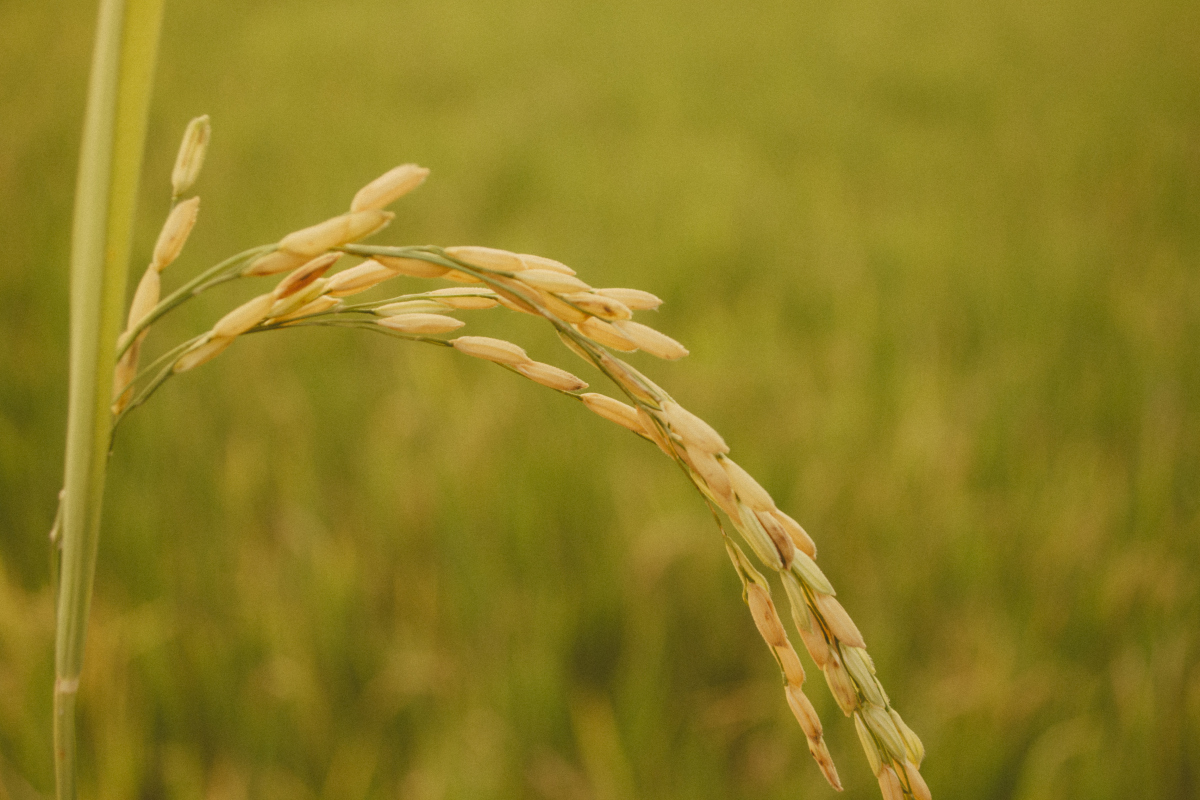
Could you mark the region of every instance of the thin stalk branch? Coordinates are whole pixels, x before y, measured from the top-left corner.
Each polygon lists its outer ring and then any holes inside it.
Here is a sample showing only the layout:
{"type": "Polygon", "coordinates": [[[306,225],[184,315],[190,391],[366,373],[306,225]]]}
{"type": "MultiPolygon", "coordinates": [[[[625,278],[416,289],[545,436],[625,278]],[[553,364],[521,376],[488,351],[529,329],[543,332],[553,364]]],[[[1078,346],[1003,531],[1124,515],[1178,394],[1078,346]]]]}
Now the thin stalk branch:
{"type": "Polygon", "coordinates": [[[239,277],[239,273],[234,271],[244,263],[274,250],[276,246],[272,244],[249,249],[230,257],[201,273],[162,300],[137,324],[119,337],[115,357],[119,359],[129,348],[140,333],[166,314],[188,300],[215,286],[239,277]]]}

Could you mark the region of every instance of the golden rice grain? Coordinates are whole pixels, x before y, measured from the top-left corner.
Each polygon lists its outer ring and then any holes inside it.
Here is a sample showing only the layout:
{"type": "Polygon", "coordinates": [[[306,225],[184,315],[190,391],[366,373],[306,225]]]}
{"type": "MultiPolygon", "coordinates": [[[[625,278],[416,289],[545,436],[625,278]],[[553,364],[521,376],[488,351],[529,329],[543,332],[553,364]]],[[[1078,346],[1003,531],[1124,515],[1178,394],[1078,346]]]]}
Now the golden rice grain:
{"type": "Polygon", "coordinates": [[[729,452],[729,448],[720,434],[702,419],[674,401],[668,401],[663,404],[663,414],[669,426],[686,444],[713,454],[725,454],[729,452]]]}
{"type": "Polygon", "coordinates": [[[823,673],[836,702],[845,715],[849,716],[859,705],[854,685],[848,673],[838,657],[834,653],[823,669],[823,673]]]}
{"type": "Polygon", "coordinates": [[[662,300],[649,292],[628,288],[603,288],[594,290],[598,294],[617,300],[632,310],[655,310],[662,304],[662,300]]]}
{"type": "Polygon", "coordinates": [[[619,331],[621,335],[628,339],[643,351],[665,360],[677,360],[689,354],[688,350],[680,343],[671,337],[643,324],[630,320],[619,320],[611,323],[619,331]]]}
{"type": "Polygon", "coordinates": [[[756,517],[771,540],[779,553],[785,568],[789,567],[794,557],[795,547],[790,538],[774,518],[763,512],[754,512],[756,517]]]}
{"type": "Polygon", "coordinates": [[[904,767],[908,781],[914,800],[932,800],[930,789],[916,766],[912,763],[908,761],[904,761],[904,767]]]}
{"type": "Polygon", "coordinates": [[[211,127],[208,114],[191,119],[185,130],[173,169],[171,178],[173,197],[179,197],[188,191],[195,182],[202,168],[211,135],[211,127]]]}
{"type": "Polygon", "coordinates": [[[239,306],[225,315],[213,326],[210,336],[214,339],[233,338],[252,328],[267,317],[276,300],[270,292],[253,298],[239,306]]]}
{"type": "Polygon", "coordinates": [[[462,327],[466,324],[458,319],[440,314],[426,313],[409,313],[395,316],[388,316],[376,321],[378,325],[400,332],[411,334],[437,334],[449,332],[462,327]]]}
{"type": "Polygon", "coordinates": [[[638,402],[657,409],[659,405],[659,398],[665,397],[666,393],[659,387],[630,365],[623,361],[602,350],[597,355],[597,360],[600,366],[611,375],[638,402]]]}
{"type": "Polygon", "coordinates": [[[750,583],[746,588],[747,594],[747,602],[754,622],[764,640],[772,647],[782,647],[787,646],[788,642],[786,634],[769,594],[766,589],[754,583],[750,583]]]}
{"type": "Polygon", "coordinates": [[[450,270],[446,267],[423,259],[377,255],[373,258],[396,272],[410,277],[427,278],[439,278],[445,276],[450,270]]]}
{"type": "Polygon", "coordinates": [[[450,341],[455,348],[467,355],[495,362],[514,366],[532,361],[523,349],[514,343],[489,337],[477,336],[464,336],[450,341]]]}
{"type": "Polygon", "coordinates": [[[282,273],[303,266],[311,259],[306,256],[281,250],[277,250],[258,258],[242,271],[243,276],[253,277],[266,276],[282,273]]]}
{"type": "Polygon", "coordinates": [[[272,306],[267,315],[268,319],[277,319],[292,316],[295,311],[318,298],[323,294],[328,283],[328,278],[321,277],[316,279],[304,289],[288,297],[276,301],[272,306]]]}
{"type": "Polygon", "coordinates": [[[813,597],[817,609],[825,621],[828,628],[841,641],[854,647],[865,648],[866,646],[862,636],[854,622],[838,601],[832,595],[817,593],[813,597]]]}
{"type": "Polygon", "coordinates": [[[212,127],[209,123],[209,115],[205,114],[190,121],[184,131],[184,139],[179,144],[179,152],[175,156],[175,166],[170,172],[170,192],[173,197],[179,197],[190,189],[200,174],[200,168],[204,167],[204,156],[209,150],[209,141],[212,137],[212,127]]]}
{"type": "Polygon", "coordinates": [[[715,456],[710,452],[685,443],[685,452],[693,468],[716,495],[727,504],[733,502],[733,495],[727,474],[724,470],[715,456]]]}
{"type": "Polygon", "coordinates": [[[674,459],[677,454],[672,446],[664,436],[654,417],[644,408],[638,405],[636,412],[641,424],[641,432],[653,441],[665,455],[674,459]]]}
{"type": "Polygon", "coordinates": [[[588,384],[571,373],[549,364],[534,361],[528,363],[516,365],[516,370],[527,378],[550,388],[568,392],[575,392],[587,388],[588,384]]]}
{"type": "Polygon", "coordinates": [[[200,202],[197,196],[176,205],[171,211],[161,230],[153,251],[151,264],[159,273],[177,258],[185,244],[196,221],[200,202]]]}
{"type": "Polygon", "coordinates": [[[787,701],[791,710],[808,739],[820,739],[822,735],[822,725],[815,709],[798,684],[789,684],[785,690],[787,701]]]}
{"type": "Polygon", "coordinates": [[[776,507],[768,513],[781,524],[797,548],[805,552],[811,558],[816,558],[817,550],[814,542],[801,525],[791,517],[776,507]]]}
{"type": "Polygon", "coordinates": [[[368,209],[336,216],[312,226],[290,233],[279,242],[279,249],[311,258],[321,254],[335,247],[362,239],[386,227],[394,217],[393,213],[377,209],[368,209]]]}
{"type": "Polygon", "coordinates": [[[449,287],[428,292],[429,296],[437,298],[436,302],[446,307],[462,310],[478,310],[494,308],[498,303],[495,293],[491,290],[465,287],[449,287]]]}
{"type": "Polygon", "coordinates": [[[831,756],[823,739],[808,738],[807,742],[810,753],[818,765],[830,786],[837,791],[842,791],[842,786],[831,756]]]}
{"type": "Polygon", "coordinates": [[[588,314],[561,299],[555,294],[542,290],[538,292],[538,301],[548,313],[567,323],[581,323],[590,318],[588,314]]]}
{"type": "Polygon", "coordinates": [[[898,777],[896,773],[890,765],[882,765],[877,775],[881,793],[883,800],[905,800],[905,793],[898,777]]]}
{"type": "Polygon", "coordinates": [[[806,629],[797,625],[798,632],[810,656],[818,667],[823,670],[827,667],[833,658],[833,653],[822,629],[816,624],[806,629]]]}
{"type": "Polygon", "coordinates": [[[341,253],[331,252],[314,258],[295,270],[278,283],[273,293],[277,299],[286,298],[303,290],[319,278],[341,257],[341,253]]]}
{"type": "Polygon", "coordinates": [[[337,273],[329,278],[329,282],[326,287],[326,292],[332,297],[344,297],[365,291],[397,275],[396,271],[373,259],[370,259],[350,268],[337,273]]]}
{"type": "Polygon", "coordinates": [[[531,315],[540,317],[541,313],[527,302],[511,292],[501,289],[496,289],[497,299],[500,305],[511,310],[531,315]]]}
{"type": "Polygon", "coordinates": [[[564,296],[567,301],[588,314],[607,320],[630,319],[632,315],[632,311],[618,300],[590,292],[576,292],[564,296]]]}
{"type": "Polygon", "coordinates": [[[414,190],[422,184],[429,174],[429,170],[414,164],[406,164],[396,167],[367,184],[354,196],[349,209],[353,212],[370,209],[382,209],[396,200],[414,190]]]}
{"type": "Polygon", "coordinates": [[[579,396],[589,410],[598,415],[642,435],[644,430],[634,407],[615,399],[599,393],[586,393],[579,396]]]}
{"type": "Polygon", "coordinates": [[[434,300],[424,299],[414,299],[387,304],[373,309],[374,313],[379,316],[391,316],[399,314],[420,313],[440,313],[445,310],[446,306],[434,300]]]}
{"type": "Polygon", "coordinates": [[[752,476],[733,460],[727,458],[722,460],[723,465],[729,475],[730,481],[735,492],[741,501],[755,511],[771,511],[775,509],[775,504],[771,497],[752,476]]]}
{"type": "Polygon", "coordinates": [[[236,337],[226,337],[218,338],[206,337],[198,342],[178,359],[173,366],[173,372],[181,373],[199,366],[211,360],[221,353],[234,341],[236,337]]]}
{"type": "Polygon", "coordinates": [[[786,646],[775,648],[786,682],[791,686],[801,687],[806,677],[803,667],[795,650],[789,642],[786,646]]]}
{"type": "Polygon", "coordinates": [[[548,270],[561,273],[567,275],[575,275],[576,271],[561,262],[541,256],[528,254],[519,254],[519,257],[522,261],[526,269],[537,269],[548,270]]]}
{"type": "Polygon", "coordinates": [[[151,267],[144,272],[135,291],[128,314],[127,330],[134,328],[158,305],[161,292],[161,279],[158,271],[151,267]]]}
{"type": "Polygon", "coordinates": [[[631,352],[638,349],[636,345],[616,330],[611,323],[593,317],[589,317],[575,326],[579,332],[599,344],[623,352],[631,352]]]}
{"type": "Polygon", "coordinates": [[[120,414],[132,399],[133,393],[131,384],[136,377],[142,337],[140,335],[122,355],[115,366],[110,411],[115,416],[120,414]]]}
{"type": "Polygon", "coordinates": [[[463,271],[452,269],[446,272],[441,276],[445,279],[461,283],[483,283],[482,279],[463,271]]]}
{"type": "Polygon", "coordinates": [[[454,246],[443,249],[445,253],[455,259],[469,265],[492,271],[509,272],[523,272],[527,267],[519,255],[508,251],[494,248],[478,246],[454,246]]]}
{"type": "Polygon", "coordinates": [[[342,304],[341,300],[337,298],[326,296],[320,296],[286,314],[276,317],[276,321],[281,321],[323,313],[332,309],[342,304]]]}
{"type": "Polygon", "coordinates": [[[555,271],[542,269],[527,269],[517,276],[520,281],[534,288],[549,292],[562,293],[585,292],[591,287],[576,277],[555,271]]]}

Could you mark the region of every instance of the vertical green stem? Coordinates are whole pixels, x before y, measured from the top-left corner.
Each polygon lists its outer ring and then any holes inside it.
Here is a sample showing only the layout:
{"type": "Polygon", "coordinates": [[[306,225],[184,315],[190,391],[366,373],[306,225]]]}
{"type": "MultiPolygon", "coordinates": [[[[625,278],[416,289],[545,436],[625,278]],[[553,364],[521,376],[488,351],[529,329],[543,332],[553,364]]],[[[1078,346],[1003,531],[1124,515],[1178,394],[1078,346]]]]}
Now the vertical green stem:
{"type": "Polygon", "coordinates": [[[110,404],[116,341],[123,315],[131,235],[163,0],[101,0],[85,116],[75,201],[71,254],[69,394],[61,532],[61,576],[57,608],[54,731],[56,786],[58,800],[72,800],[77,796],[76,771],[75,709],[96,560],[107,456],[112,424],[110,404]]]}

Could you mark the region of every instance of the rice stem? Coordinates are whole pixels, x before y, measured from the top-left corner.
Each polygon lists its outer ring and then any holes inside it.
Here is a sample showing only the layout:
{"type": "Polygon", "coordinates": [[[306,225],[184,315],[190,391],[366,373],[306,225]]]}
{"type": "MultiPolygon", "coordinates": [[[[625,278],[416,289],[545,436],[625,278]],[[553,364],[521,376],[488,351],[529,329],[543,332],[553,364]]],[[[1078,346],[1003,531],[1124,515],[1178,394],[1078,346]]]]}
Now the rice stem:
{"type": "Polygon", "coordinates": [[[62,502],[60,587],[57,596],[53,727],[56,798],[72,800],[78,796],[75,713],[99,537],[101,509],[112,420],[110,408],[116,339],[123,320],[129,252],[163,0],[100,0],[77,179],[71,247],[70,336],[68,414],[62,502]]]}

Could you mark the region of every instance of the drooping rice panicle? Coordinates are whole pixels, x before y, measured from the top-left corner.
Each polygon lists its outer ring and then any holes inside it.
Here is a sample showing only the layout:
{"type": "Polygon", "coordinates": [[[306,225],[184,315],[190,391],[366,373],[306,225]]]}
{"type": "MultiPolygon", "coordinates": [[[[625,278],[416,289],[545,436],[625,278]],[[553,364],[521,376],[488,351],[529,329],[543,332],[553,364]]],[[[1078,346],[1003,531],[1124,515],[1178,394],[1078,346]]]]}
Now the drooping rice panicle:
{"type": "MultiPolygon", "coordinates": [[[[658,309],[662,301],[653,294],[633,288],[592,288],[565,264],[545,257],[480,246],[380,247],[353,243],[385,226],[393,216],[382,208],[422,183],[429,171],[405,164],[366,185],[353,200],[350,212],[290,234],[238,273],[249,277],[290,272],[272,291],[242,303],[174,358],[169,372],[184,372],[213,359],[243,333],[301,324],[322,324],[368,328],[451,347],[466,355],[496,363],[542,385],[577,397],[589,410],[653,442],[683,470],[718,515],[718,508],[761,563],[776,573],[787,598],[793,626],[842,712],[851,718],[883,797],[924,800],[931,795],[918,769],[925,753],[919,739],[898,715],[879,682],[862,633],[835,595],[834,587],[816,563],[817,547],[802,526],[778,507],[769,492],[730,456],[731,449],[719,432],[627,362],[608,351],[642,351],[669,361],[687,356],[688,348],[667,334],[634,319],[635,312],[658,309]],[[570,350],[608,377],[629,402],[585,390],[588,383],[560,367],[532,359],[521,346],[507,340],[473,335],[446,340],[429,338],[461,328],[464,322],[441,312],[482,310],[498,306],[547,319],[570,350]],[[342,300],[396,277],[438,279],[466,284],[349,306],[342,300]],[[329,277],[325,274],[342,251],[368,259],[329,277]]],[[[771,596],[770,584],[722,527],[727,551],[741,582],[752,620],[780,667],[786,701],[806,737],[810,752],[832,787],[841,788],[815,709],[802,689],[806,675],[771,596]]],[[[147,279],[146,296],[131,309],[129,331],[156,299],[153,279],[147,279]]]]}

